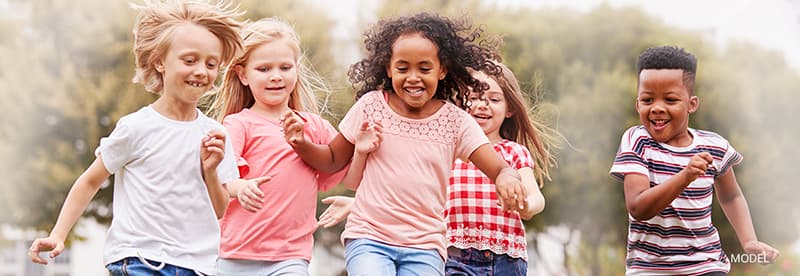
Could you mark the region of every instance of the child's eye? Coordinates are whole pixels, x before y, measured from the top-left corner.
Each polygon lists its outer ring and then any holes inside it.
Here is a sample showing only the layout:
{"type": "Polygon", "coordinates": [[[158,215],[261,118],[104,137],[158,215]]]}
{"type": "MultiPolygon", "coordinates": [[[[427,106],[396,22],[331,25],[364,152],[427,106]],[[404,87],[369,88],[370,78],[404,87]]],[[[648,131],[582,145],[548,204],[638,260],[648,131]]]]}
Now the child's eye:
{"type": "Polygon", "coordinates": [[[217,64],[213,63],[207,63],[207,67],[210,69],[215,69],[217,66],[217,64]]]}
{"type": "Polygon", "coordinates": [[[260,72],[266,72],[268,69],[265,67],[258,67],[254,70],[256,70],[260,72]]]}
{"type": "Polygon", "coordinates": [[[400,72],[404,72],[408,70],[408,68],[404,67],[397,67],[396,70],[400,72]]]}
{"type": "Polygon", "coordinates": [[[433,69],[431,68],[421,68],[422,73],[423,72],[427,72],[426,73],[431,71],[433,69]]]}
{"type": "Polygon", "coordinates": [[[495,102],[500,102],[501,100],[497,98],[493,98],[491,99],[490,100],[490,101],[495,102]]]}
{"type": "Polygon", "coordinates": [[[652,99],[648,98],[640,98],[640,100],[639,101],[643,103],[651,103],[652,101],[652,99]]]}
{"type": "Polygon", "coordinates": [[[284,65],[286,66],[281,66],[281,70],[283,71],[287,71],[292,69],[293,67],[289,65],[284,65]]]}
{"type": "Polygon", "coordinates": [[[184,62],[187,64],[191,64],[195,63],[195,59],[191,58],[186,58],[188,59],[184,59],[184,62]]]}

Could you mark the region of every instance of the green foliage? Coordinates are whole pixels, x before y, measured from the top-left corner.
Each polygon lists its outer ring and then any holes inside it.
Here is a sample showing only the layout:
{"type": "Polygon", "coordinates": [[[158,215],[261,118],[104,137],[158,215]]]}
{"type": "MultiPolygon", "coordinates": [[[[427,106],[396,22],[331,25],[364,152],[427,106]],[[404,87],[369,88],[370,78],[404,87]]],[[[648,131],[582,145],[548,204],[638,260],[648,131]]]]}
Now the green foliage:
{"type": "MultiPolygon", "coordinates": [[[[387,1],[377,9],[378,19],[429,10],[453,17],[465,15],[475,24],[503,37],[502,57],[527,89],[540,85],[546,94],[541,105],[556,111],[547,124],[559,130],[570,143],[557,154],[559,167],[552,170],[552,180],[543,187],[547,209],[528,223],[529,229],[538,230],[561,224],[581,232],[579,249],[566,265],[573,273],[589,275],[617,275],[621,270],[628,224],[622,186],[607,176],[623,130],[640,123],[634,109],[637,78],[635,59],[646,47],[666,44],[682,46],[699,57],[696,93],[702,99],[699,111],[691,116],[691,127],[713,131],[725,136],[746,159],[736,169],[737,178],[747,200],[759,238],[784,250],[778,264],[764,268],[735,264],[733,274],[796,273],[798,257],[786,251],[798,236],[798,207],[793,198],[799,191],[793,183],[799,174],[788,166],[800,163],[800,149],[793,144],[800,132],[793,118],[800,80],[800,72],[787,66],[782,55],[745,43],[731,42],[723,50],[702,38],[702,34],[672,29],[635,9],[601,6],[587,13],[558,9],[533,10],[487,5],[479,1],[387,1]]],[[[0,156],[5,156],[0,171],[6,178],[0,184],[0,222],[49,231],[73,182],[94,158],[93,152],[102,136],[107,136],[119,118],[153,101],[155,96],[130,82],[133,72],[130,35],[134,14],[123,1],[82,0],[81,6],[65,0],[10,2],[23,7],[21,15],[0,17],[0,86],[6,91],[0,99],[0,156]]],[[[349,64],[341,64],[338,47],[353,41],[339,41],[329,32],[335,23],[325,12],[303,2],[287,0],[239,1],[250,21],[276,15],[294,24],[311,64],[328,80],[334,92],[330,95],[326,117],[335,125],[353,102],[353,92],[344,76],[349,64]]],[[[723,247],[728,254],[742,253],[739,244],[722,211],[716,205],[712,217],[722,236],[723,247]]],[[[86,215],[106,223],[110,218],[111,188],[104,188],[93,200],[86,215]]],[[[329,246],[337,243],[342,224],[329,231],[318,231],[317,240],[329,246]]],[[[319,196],[347,193],[340,186],[319,196]]],[[[361,22],[360,29],[372,22],[361,22]]]]}

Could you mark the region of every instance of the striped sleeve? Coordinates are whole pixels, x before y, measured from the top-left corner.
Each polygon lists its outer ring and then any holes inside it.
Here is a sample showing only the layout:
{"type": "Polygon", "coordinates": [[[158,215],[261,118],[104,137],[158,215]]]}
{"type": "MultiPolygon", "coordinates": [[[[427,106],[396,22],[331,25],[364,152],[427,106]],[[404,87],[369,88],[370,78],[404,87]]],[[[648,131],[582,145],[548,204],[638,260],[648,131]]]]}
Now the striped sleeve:
{"type": "Polygon", "coordinates": [[[644,146],[649,140],[645,130],[639,126],[628,128],[622,136],[621,142],[610,171],[610,175],[620,182],[624,180],[625,175],[633,173],[641,174],[647,176],[649,175],[647,164],[642,156],[644,146]]]}
{"type": "Polygon", "coordinates": [[[732,166],[740,164],[744,157],[738,152],[726,141],[727,147],[724,157],[722,159],[721,164],[718,171],[717,177],[722,175],[726,173],[732,166]]]}

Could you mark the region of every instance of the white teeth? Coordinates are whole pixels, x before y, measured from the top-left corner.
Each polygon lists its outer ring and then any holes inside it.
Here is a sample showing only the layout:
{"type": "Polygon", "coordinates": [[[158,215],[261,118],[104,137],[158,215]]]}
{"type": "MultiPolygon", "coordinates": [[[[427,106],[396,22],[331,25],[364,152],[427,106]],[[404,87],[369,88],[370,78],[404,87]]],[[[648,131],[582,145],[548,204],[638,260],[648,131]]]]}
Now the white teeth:
{"type": "Polygon", "coordinates": [[[406,92],[411,93],[419,93],[423,91],[425,89],[421,88],[417,88],[415,89],[406,89],[405,88],[406,92]]]}
{"type": "Polygon", "coordinates": [[[203,87],[204,85],[200,83],[194,82],[188,82],[188,84],[194,87],[203,87]]]}

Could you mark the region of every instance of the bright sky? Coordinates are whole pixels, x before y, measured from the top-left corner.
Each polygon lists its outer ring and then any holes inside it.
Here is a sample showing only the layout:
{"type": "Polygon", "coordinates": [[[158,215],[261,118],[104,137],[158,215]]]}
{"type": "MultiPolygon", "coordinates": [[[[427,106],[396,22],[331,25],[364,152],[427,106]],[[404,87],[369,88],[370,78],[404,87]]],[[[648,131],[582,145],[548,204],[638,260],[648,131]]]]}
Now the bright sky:
{"type": "MultiPolygon", "coordinates": [[[[535,9],[545,7],[566,7],[581,11],[587,11],[603,3],[608,3],[613,7],[630,6],[638,6],[651,15],[662,20],[669,25],[688,30],[699,30],[707,34],[709,39],[721,47],[734,40],[746,40],[765,48],[784,52],[788,62],[800,72],[800,0],[655,0],[651,1],[633,0],[495,0],[498,4],[513,6],[527,6],[535,9]]],[[[352,35],[358,21],[374,22],[374,11],[380,0],[347,0],[335,1],[313,0],[311,1],[326,6],[333,16],[340,22],[335,31],[335,35],[340,37],[352,35]]]]}

